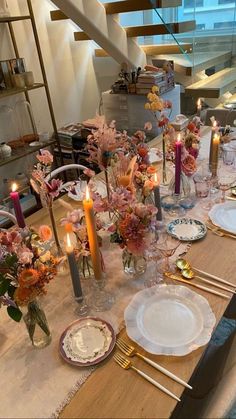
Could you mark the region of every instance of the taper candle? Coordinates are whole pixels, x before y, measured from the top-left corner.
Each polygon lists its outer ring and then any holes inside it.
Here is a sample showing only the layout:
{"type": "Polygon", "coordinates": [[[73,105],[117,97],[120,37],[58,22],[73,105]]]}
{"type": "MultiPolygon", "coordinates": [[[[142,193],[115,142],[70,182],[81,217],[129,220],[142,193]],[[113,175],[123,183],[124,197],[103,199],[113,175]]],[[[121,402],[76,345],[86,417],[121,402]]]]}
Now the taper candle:
{"type": "Polygon", "coordinates": [[[154,199],[155,205],[158,210],[157,215],[156,213],[156,218],[158,221],[162,221],[162,210],[161,205],[160,190],[157,173],[155,173],[154,176],[154,187],[153,191],[154,195],[154,199]]]}
{"type": "Polygon", "coordinates": [[[76,261],[74,252],[74,248],[71,242],[70,233],[67,233],[66,238],[66,250],[70,271],[70,273],[72,281],[75,298],[76,301],[81,302],[82,302],[83,298],[83,295],[80,280],[79,272],[76,261]]]}
{"type": "Polygon", "coordinates": [[[86,190],[86,197],[83,201],[83,206],[85,214],[85,218],[86,222],[89,245],[94,273],[95,279],[99,281],[100,280],[102,280],[102,275],[101,256],[98,243],[98,239],[97,235],[95,218],[94,214],[93,205],[93,201],[90,197],[88,187],[87,185],[86,190]]]}
{"type": "Polygon", "coordinates": [[[180,194],[180,189],[181,171],[181,160],[182,146],[180,134],[178,134],[177,140],[175,143],[175,194],[180,194]]]}
{"type": "Polygon", "coordinates": [[[201,100],[202,99],[198,98],[197,103],[197,116],[201,117],[199,116],[201,116],[201,111],[202,107],[201,100]]]}
{"type": "Polygon", "coordinates": [[[218,161],[219,153],[220,135],[218,134],[214,134],[212,144],[212,153],[211,160],[210,164],[211,170],[212,175],[215,176],[217,175],[218,161]]]}
{"type": "Polygon", "coordinates": [[[25,228],[26,224],[25,223],[24,217],[20,203],[20,199],[19,194],[17,191],[17,185],[18,184],[14,183],[12,185],[12,191],[10,194],[10,196],[12,200],[16,218],[17,220],[18,226],[21,228],[25,228]]]}
{"type": "Polygon", "coordinates": [[[213,141],[214,135],[217,133],[218,129],[217,122],[215,119],[213,123],[212,122],[211,133],[210,145],[209,156],[209,167],[211,171],[212,152],[213,148],[213,141]]]}

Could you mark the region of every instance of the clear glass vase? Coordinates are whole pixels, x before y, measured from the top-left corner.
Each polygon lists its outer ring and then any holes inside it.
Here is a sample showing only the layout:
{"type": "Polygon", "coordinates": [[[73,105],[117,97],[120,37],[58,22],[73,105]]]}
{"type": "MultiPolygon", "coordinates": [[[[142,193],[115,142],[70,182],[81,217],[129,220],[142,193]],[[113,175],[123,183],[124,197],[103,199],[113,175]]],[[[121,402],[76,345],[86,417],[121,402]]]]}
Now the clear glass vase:
{"type": "Polygon", "coordinates": [[[80,254],[78,260],[78,265],[79,271],[81,275],[84,279],[88,279],[94,276],[93,266],[92,264],[92,260],[90,255],[86,256],[82,254],[80,254]]]}
{"type": "Polygon", "coordinates": [[[33,346],[36,348],[43,348],[49,345],[51,341],[51,335],[46,316],[38,301],[34,300],[29,302],[27,306],[27,312],[23,315],[23,319],[26,325],[27,330],[33,346]]]}
{"type": "Polygon", "coordinates": [[[145,273],[147,266],[146,258],[141,255],[135,255],[129,252],[127,248],[126,247],[123,251],[122,256],[123,268],[125,273],[131,276],[136,278],[144,273],[145,273]]]}

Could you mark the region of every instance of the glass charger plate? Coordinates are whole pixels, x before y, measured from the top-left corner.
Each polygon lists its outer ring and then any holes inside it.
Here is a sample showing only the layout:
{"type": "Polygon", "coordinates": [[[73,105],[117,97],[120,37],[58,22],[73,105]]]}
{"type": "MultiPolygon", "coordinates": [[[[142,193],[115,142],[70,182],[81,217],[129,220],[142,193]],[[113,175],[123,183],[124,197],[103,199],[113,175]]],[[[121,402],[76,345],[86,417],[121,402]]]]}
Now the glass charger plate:
{"type": "Polygon", "coordinates": [[[213,205],[215,206],[210,210],[208,214],[210,219],[211,219],[212,223],[221,228],[228,231],[228,232],[236,234],[236,202],[225,202],[225,203],[213,205]]]}
{"type": "Polygon", "coordinates": [[[184,286],[178,285],[158,285],[151,288],[143,290],[137,293],[126,308],[124,315],[128,336],[147,351],[154,354],[158,354],[178,356],[183,356],[204,345],[210,340],[213,328],[216,320],[207,300],[203,297],[184,286]]]}
{"type": "Polygon", "coordinates": [[[167,226],[167,232],[174,237],[181,241],[193,241],[198,240],[202,238],[206,235],[207,231],[205,224],[200,221],[195,219],[185,218],[179,218],[170,222],[167,226]]]}
{"type": "Polygon", "coordinates": [[[91,366],[97,364],[105,359],[110,354],[114,347],[115,343],[115,332],[110,324],[101,319],[92,317],[86,317],[88,318],[79,319],[68,326],[61,336],[59,346],[60,353],[64,360],[69,363],[78,366],[91,366]]]}

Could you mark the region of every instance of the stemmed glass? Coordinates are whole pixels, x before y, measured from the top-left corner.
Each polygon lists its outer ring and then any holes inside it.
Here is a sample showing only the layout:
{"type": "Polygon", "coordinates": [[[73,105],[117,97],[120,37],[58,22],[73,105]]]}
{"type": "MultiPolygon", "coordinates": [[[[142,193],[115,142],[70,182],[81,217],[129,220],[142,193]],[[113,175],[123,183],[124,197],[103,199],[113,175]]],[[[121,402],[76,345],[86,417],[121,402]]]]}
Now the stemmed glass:
{"type": "Polygon", "coordinates": [[[180,245],[181,243],[179,240],[173,237],[166,232],[164,232],[160,234],[158,239],[155,245],[158,250],[160,251],[164,259],[163,270],[168,271],[172,270],[172,267],[171,267],[169,258],[174,255],[175,252],[180,245]]]}

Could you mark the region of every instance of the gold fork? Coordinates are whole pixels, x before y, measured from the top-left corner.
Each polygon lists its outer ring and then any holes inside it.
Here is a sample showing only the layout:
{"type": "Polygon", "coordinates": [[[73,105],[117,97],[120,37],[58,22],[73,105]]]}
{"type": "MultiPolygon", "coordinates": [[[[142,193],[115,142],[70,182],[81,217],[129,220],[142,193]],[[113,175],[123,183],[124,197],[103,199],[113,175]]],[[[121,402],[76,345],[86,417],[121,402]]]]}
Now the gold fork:
{"type": "Polygon", "coordinates": [[[116,344],[118,347],[126,356],[131,357],[136,355],[137,356],[159,371],[167,376],[171,378],[175,381],[190,389],[192,389],[192,387],[187,383],[180,378],[175,375],[168,370],[163,367],[155,362],[139,353],[134,347],[129,344],[126,343],[122,338],[118,338],[116,342],[116,344]]]}
{"type": "Polygon", "coordinates": [[[178,401],[180,401],[180,400],[176,395],[171,392],[166,388],[152,378],[142,371],[138,369],[127,359],[122,355],[118,353],[116,353],[113,357],[113,358],[117,363],[120,366],[124,369],[129,370],[127,369],[131,369],[133,370],[140,375],[149,382],[162,391],[173,398],[178,401]]]}

